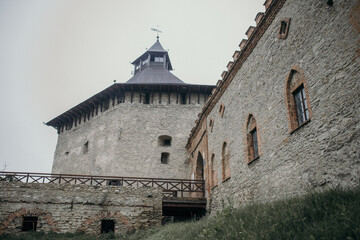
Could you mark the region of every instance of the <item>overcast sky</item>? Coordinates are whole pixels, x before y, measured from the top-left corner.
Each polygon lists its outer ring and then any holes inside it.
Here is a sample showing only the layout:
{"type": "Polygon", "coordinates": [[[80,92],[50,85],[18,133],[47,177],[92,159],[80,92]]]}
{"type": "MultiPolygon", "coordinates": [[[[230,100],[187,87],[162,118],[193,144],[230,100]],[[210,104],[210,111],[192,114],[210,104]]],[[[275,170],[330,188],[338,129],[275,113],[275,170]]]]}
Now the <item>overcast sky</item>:
{"type": "Polygon", "coordinates": [[[186,83],[207,84],[216,84],[242,39],[246,38],[245,33],[250,25],[255,25],[254,18],[258,12],[264,12],[263,0],[120,0],[0,0],[0,78],[1,82],[0,93],[1,106],[0,131],[0,170],[14,171],[50,172],[57,139],[56,130],[43,124],[104,89],[116,81],[122,83],[130,78],[133,67],[130,63],[143,53],[156,41],[156,33],[149,30],[158,25],[161,31],[160,40],[163,47],[168,50],[174,69],[173,73],[186,83]]]}

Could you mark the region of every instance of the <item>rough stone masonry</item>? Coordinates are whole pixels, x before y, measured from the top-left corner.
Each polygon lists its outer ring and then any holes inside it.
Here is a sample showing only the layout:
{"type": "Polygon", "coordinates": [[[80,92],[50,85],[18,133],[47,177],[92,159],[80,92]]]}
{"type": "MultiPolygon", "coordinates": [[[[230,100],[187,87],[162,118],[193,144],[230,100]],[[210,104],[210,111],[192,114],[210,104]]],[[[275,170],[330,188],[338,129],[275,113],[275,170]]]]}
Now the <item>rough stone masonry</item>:
{"type": "Polygon", "coordinates": [[[0,182],[0,234],[7,233],[18,233],[22,231],[24,217],[37,217],[37,231],[65,233],[68,232],[73,233],[80,232],[97,235],[101,233],[101,224],[102,220],[110,220],[114,222],[114,230],[115,234],[124,233],[138,229],[144,229],[161,224],[162,214],[162,194],[160,188],[143,187],[135,189],[130,187],[106,186],[73,185],[67,184],[48,184],[32,183],[10,182],[0,182]]]}

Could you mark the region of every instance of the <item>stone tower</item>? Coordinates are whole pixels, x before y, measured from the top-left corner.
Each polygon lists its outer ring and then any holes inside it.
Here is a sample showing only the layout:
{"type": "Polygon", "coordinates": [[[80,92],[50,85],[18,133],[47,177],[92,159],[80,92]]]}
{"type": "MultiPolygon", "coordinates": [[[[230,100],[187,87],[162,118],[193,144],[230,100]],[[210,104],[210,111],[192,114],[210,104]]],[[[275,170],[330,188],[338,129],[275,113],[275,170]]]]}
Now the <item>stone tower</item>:
{"type": "Polygon", "coordinates": [[[116,83],[60,115],[46,124],[58,130],[58,141],[55,152],[52,173],[82,174],[116,176],[178,178],[186,178],[190,172],[187,163],[188,155],[185,147],[187,140],[198,114],[215,86],[186,84],[170,72],[173,68],[168,54],[158,40],[142,55],[132,62],[134,66],[134,76],[125,83],[116,83]]]}

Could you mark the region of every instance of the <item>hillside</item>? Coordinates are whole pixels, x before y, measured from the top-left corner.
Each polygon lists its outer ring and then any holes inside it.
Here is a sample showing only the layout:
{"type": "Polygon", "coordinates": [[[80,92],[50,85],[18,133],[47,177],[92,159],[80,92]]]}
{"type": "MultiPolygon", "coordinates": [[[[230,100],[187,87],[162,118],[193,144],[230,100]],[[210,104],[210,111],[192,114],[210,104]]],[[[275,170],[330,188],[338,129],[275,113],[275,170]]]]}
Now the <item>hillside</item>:
{"type": "Polygon", "coordinates": [[[260,239],[344,239],[349,240],[356,239],[360,239],[360,190],[347,190],[333,189],[320,193],[310,193],[302,197],[278,201],[266,204],[255,204],[237,209],[229,205],[221,212],[210,218],[204,218],[198,221],[194,221],[179,223],[175,223],[152,229],[140,231],[126,236],[117,236],[110,234],[102,236],[97,238],[86,235],[76,234],[52,234],[48,235],[40,233],[25,234],[17,236],[4,235],[0,236],[0,240],[10,239],[19,240],[34,240],[53,239],[57,240],[70,239],[78,240],[99,239],[123,239],[132,240],[137,239],[160,240],[178,240],[182,239],[186,240],[207,239],[260,239]]]}

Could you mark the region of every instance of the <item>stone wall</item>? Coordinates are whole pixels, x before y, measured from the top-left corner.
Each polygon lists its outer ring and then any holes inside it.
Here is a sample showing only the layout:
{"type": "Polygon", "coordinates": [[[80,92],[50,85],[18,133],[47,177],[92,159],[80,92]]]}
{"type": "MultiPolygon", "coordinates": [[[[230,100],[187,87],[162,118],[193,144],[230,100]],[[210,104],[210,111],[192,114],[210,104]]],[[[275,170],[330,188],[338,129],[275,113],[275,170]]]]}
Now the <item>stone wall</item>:
{"type": "MultiPolygon", "coordinates": [[[[205,109],[202,119],[196,128],[203,128],[202,124],[209,124],[210,118],[214,120],[213,132],[207,131],[209,155],[215,153],[215,162],[219,184],[211,190],[211,210],[215,211],[221,209],[221,199],[231,198],[236,206],[258,201],[267,201],[303,194],[311,190],[337,186],[354,187],[360,185],[359,126],[360,61],[357,52],[360,37],[352,16],[358,16],[359,2],[355,0],[334,1],[334,6],[327,5],[327,1],[310,0],[306,1],[289,0],[285,1],[273,1],[273,3],[286,2],[274,17],[266,19],[272,22],[254,47],[243,63],[235,62],[233,66],[241,66],[234,72],[230,71],[221,88],[229,84],[217,100],[215,95],[205,109]],[[292,68],[300,71],[306,83],[310,113],[310,120],[294,131],[289,127],[289,116],[286,101],[286,83],[292,68]],[[247,123],[250,115],[254,116],[257,126],[260,157],[248,164],[247,123]],[[221,160],[223,142],[227,142],[229,148],[231,177],[222,183],[221,160]],[[281,20],[291,19],[288,35],[285,39],[278,38],[281,20]],[[218,113],[221,103],[226,107],[223,116],[218,113]]],[[[255,37],[251,37],[248,42],[256,41],[255,37]]],[[[190,162],[196,163],[195,156],[190,162]]],[[[209,157],[205,160],[209,165],[209,157]]],[[[191,140],[197,139],[196,134],[191,140]]],[[[195,133],[202,134],[202,130],[195,133]]]]}
{"type": "Polygon", "coordinates": [[[38,217],[37,227],[37,231],[50,232],[67,233],[83,232],[90,234],[100,234],[101,230],[101,219],[115,220],[115,234],[122,233],[138,229],[144,229],[161,224],[162,212],[162,194],[161,189],[157,188],[144,187],[135,189],[128,187],[118,187],[114,186],[102,187],[84,185],[52,184],[48,184],[9,182],[0,182],[0,234],[7,233],[21,233],[23,217],[30,216],[38,217]]]}
{"type": "MultiPolygon", "coordinates": [[[[185,163],[188,156],[185,147],[190,130],[206,98],[204,94],[192,94],[190,98],[190,104],[176,104],[176,94],[170,94],[170,105],[168,101],[168,93],[162,93],[162,100],[159,104],[159,94],[154,93],[153,103],[149,104],[140,103],[140,94],[134,91],[131,103],[131,93],[126,93],[125,103],[114,104],[110,103],[110,108],[104,111],[75,127],[60,133],[55,153],[52,171],[54,173],[80,174],[118,176],[170,178],[185,178],[188,173],[188,167],[185,163]],[[172,137],[171,146],[159,146],[158,137],[165,135],[172,137]],[[165,165],[161,163],[161,152],[169,153],[169,159],[165,165]]],[[[189,93],[187,99],[189,100],[189,93]]]]}

